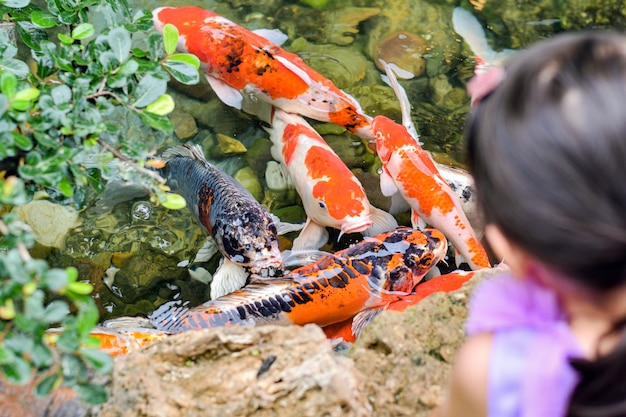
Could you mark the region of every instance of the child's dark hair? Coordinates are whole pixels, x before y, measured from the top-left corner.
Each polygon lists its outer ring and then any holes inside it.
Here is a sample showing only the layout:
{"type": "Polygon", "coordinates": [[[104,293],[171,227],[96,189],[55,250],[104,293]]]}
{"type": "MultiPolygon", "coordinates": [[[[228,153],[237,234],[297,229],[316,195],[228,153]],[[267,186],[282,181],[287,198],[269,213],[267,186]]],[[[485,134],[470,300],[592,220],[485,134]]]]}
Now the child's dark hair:
{"type": "MultiPolygon", "coordinates": [[[[626,284],[626,36],[598,31],[562,34],[520,53],[505,67],[505,80],[478,103],[469,118],[465,134],[468,146],[470,168],[475,178],[478,199],[486,224],[493,223],[512,241],[547,265],[591,289],[605,291],[626,284]]],[[[570,416],[594,415],[611,416],[626,415],[626,347],[623,342],[613,353],[593,362],[573,361],[582,378],[572,398],[570,416]],[[609,412],[607,403],[616,409],[609,412]]],[[[616,329],[624,334],[624,323],[616,323],[616,329]]]]}

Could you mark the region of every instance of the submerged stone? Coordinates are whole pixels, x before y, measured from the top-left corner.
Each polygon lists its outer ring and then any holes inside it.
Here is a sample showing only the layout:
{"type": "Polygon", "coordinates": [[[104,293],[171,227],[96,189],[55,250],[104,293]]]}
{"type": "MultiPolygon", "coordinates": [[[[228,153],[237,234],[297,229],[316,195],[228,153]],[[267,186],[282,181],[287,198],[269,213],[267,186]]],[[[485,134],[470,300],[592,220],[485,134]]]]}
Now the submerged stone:
{"type": "Polygon", "coordinates": [[[382,60],[391,65],[395,65],[400,70],[397,75],[401,78],[407,79],[421,76],[426,71],[426,62],[424,55],[427,49],[425,41],[420,37],[413,33],[406,31],[395,31],[384,38],[375,46],[374,59],[377,67],[384,73],[384,68],[379,60],[382,60]]]}
{"type": "Polygon", "coordinates": [[[54,203],[47,200],[35,200],[16,208],[19,218],[31,227],[37,242],[43,246],[63,249],[69,232],[80,225],[81,221],[76,210],[70,207],[54,203]]]}

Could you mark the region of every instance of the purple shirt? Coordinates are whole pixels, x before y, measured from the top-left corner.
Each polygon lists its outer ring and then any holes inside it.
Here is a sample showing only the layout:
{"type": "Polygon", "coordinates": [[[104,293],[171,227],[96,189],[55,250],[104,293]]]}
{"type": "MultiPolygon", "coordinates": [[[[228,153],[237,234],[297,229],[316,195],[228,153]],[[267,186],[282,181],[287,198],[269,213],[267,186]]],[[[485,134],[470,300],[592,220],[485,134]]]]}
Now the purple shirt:
{"type": "Polygon", "coordinates": [[[501,417],[556,417],[565,415],[571,394],[578,380],[575,370],[570,366],[568,358],[581,356],[581,349],[569,328],[554,292],[539,285],[530,279],[518,280],[508,275],[490,278],[480,284],[473,294],[470,304],[470,313],[466,325],[467,335],[485,332],[494,333],[489,367],[488,398],[488,416],[501,417]]]}

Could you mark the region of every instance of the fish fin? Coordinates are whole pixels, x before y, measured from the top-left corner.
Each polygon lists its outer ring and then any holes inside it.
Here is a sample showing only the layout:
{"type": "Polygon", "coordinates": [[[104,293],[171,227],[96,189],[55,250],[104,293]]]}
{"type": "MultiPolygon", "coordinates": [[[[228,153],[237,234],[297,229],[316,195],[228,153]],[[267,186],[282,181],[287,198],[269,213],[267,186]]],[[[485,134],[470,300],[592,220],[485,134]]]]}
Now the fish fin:
{"type": "Polygon", "coordinates": [[[278,235],[281,235],[296,231],[299,231],[303,229],[306,223],[300,223],[296,224],[284,222],[281,221],[279,217],[275,215],[270,213],[270,217],[271,217],[277,229],[278,235]]]}
{"type": "Polygon", "coordinates": [[[308,249],[306,250],[286,250],[282,252],[283,266],[285,268],[299,267],[313,263],[319,261],[322,257],[327,256],[333,256],[333,254],[329,252],[322,251],[315,249],[308,249]]]}
{"type": "Polygon", "coordinates": [[[222,258],[220,265],[213,275],[213,279],[211,285],[210,295],[212,300],[240,289],[244,287],[248,276],[248,273],[245,268],[240,265],[225,258],[222,258]]]}
{"type": "Polygon", "coordinates": [[[395,229],[399,226],[394,216],[387,212],[374,206],[370,206],[370,212],[373,223],[370,227],[363,232],[363,236],[374,236],[378,234],[387,232],[395,229]]]}
{"type": "Polygon", "coordinates": [[[187,313],[189,309],[187,306],[188,302],[184,302],[181,300],[175,300],[164,303],[148,315],[148,319],[154,328],[161,330],[168,331],[179,322],[179,319],[187,313]]]}
{"type": "Polygon", "coordinates": [[[253,33],[260,36],[269,41],[279,46],[283,45],[288,39],[288,35],[283,32],[279,29],[269,29],[263,28],[261,29],[253,30],[253,33]]]}
{"type": "Polygon", "coordinates": [[[193,263],[207,262],[209,260],[218,252],[217,242],[211,237],[207,236],[204,244],[198,251],[192,262],[193,263]]]}
{"type": "Polygon", "coordinates": [[[194,268],[191,268],[187,271],[192,279],[203,283],[204,284],[209,284],[213,277],[211,273],[206,269],[203,267],[198,267],[194,268]]]}
{"type": "Polygon", "coordinates": [[[198,145],[179,145],[166,149],[161,156],[163,160],[167,161],[176,157],[186,157],[194,159],[206,164],[207,163],[206,158],[201,147],[198,145]]]}
{"type": "Polygon", "coordinates": [[[122,316],[114,318],[103,321],[99,327],[103,328],[114,329],[131,329],[135,328],[154,329],[152,322],[146,317],[140,316],[122,316]]]}
{"type": "Polygon", "coordinates": [[[469,266],[470,264],[460,252],[455,248],[454,247],[455,260],[455,264],[458,269],[462,263],[467,263],[469,266]]]}
{"type": "Polygon", "coordinates": [[[308,74],[303,69],[299,67],[295,64],[284,57],[278,55],[274,55],[274,58],[284,66],[303,80],[306,84],[310,86],[314,84],[314,82],[308,74]]]}
{"type": "Polygon", "coordinates": [[[230,86],[223,81],[217,78],[211,76],[207,74],[206,78],[210,85],[213,90],[221,101],[231,107],[241,110],[242,106],[243,97],[240,91],[230,86]]]}
{"type": "Polygon", "coordinates": [[[399,101],[401,109],[402,119],[402,123],[403,125],[414,139],[419,143],[419,136],[416,127],[412,120],[410,111],[411,105],[405,90],[398,82],[396,78],[396,73],[394,69],[382,59],[378,59],[385,70],[387,77],[382,79],[391,86],[399,101]]]}
{"type": "Polygon", "coordinates": [[[301,251],[313,249],[318,249],[328,242],[329,235],[325,227],[314,222],[309,218],[299,235],[293,242],[292,250],[297,251],[301,251]]]}
{"type": "Polygon", "coordinates": [[[399,191],[393,179],[384,167],[380,176],[380,185],[381,191],[383,195],[388,197],[393,195],[399,191]]]}
{"type": "Polygon", "coordinates": [[[384,309],[384,307],[377,308],[370,308],[362,311],[356,314],[353,319],[352,326],[352,332],[354,336],[358,338],[358,337],[368,324],[369,325],[384,309]]]}
{"type": "Polygon", "coordinates": [[[411,210],[411,219],[412,227],[415,229],[422,229],[426,228],[426,224],[427,225],[425,221],[419,214],[416,210],[411,210]]]}
{"type": "Polygon", "coordinates": [[[394,215],[400,213],[410,210],[410,204],[403,197],[400,192],[395,192],[391,197],[391,204],[389,209],[389,213],[394,214],[394,215]]]}

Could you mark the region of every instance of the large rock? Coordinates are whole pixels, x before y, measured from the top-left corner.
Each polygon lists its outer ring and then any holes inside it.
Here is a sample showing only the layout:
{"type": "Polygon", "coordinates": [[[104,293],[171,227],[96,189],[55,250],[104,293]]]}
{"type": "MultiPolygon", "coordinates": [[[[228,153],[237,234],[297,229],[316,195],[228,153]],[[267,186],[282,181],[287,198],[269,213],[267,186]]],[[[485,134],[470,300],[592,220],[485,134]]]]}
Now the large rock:
{"type": "Polygon", "coordinates": [[[384,311],[365,329],[350,351],[349,356],[353,358],[359,371],[366,376],[365,383],[367,395],[371,402],[376,417],[396,417],[400,416],[423,417],[429,416],[434,408],[440,405],[444,397],[454,356],[465,338],[464,323],[467,316],[467,301],[476,284],[492,271],[480,273],[458,290],[451,293],[436,293],[401,312],[393,311],[384,311]]]}
{"type": "Polygon", "coordinates": [[[371,408],[364,393],[362,378],[357,372],[351,359],[334,354],[320,327],[313,325],[303,326],[211,329],[177,335],[116,359],[110,387],[110,400],[97,412],[100,417],[143,416],[147,417],[212,416],[253,416],[257,417],[272,416],[290,417],[319,416],[371,416],[371,408]]]}

